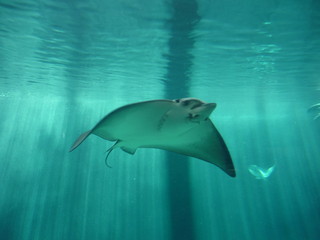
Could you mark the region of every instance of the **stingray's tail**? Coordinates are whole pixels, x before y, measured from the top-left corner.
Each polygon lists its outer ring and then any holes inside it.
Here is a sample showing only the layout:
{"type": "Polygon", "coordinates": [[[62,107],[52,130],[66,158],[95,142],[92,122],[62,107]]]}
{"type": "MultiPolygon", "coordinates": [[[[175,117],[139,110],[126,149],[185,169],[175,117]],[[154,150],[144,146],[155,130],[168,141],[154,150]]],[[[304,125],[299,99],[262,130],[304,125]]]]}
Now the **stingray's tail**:
{"type": "Polygon", "coordinates": [[[79,136],[72,146],[69,151],[70,152],[72,151],[80,145],[87,137],[91,134],[92,130],[88,130],[90,131],[85,132],[79,136]]]}
{"type": "Polygon", "coordinates": [[[105,158],[105,165],[110,168],[112,167],[108,164],[108,158],[110,154],[117,146],[116,146],[119,142],[119,140],[117,140],[113,146],[109,148],[106,152],[107,152],[107,154],[105,158]]]}

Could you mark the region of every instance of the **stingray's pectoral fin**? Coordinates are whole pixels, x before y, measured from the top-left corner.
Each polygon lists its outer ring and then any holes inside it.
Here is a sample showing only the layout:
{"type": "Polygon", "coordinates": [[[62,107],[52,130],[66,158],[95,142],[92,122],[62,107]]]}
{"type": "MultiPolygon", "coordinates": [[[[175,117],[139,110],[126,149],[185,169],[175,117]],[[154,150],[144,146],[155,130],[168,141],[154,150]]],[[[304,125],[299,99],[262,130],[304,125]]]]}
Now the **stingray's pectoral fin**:
{"type": "Polygon", "coordinates": [[[157,129],[160,131],[162,128],[165,122],[169,116],[170,115],[170,111],[167,111],[161,118],[158,123],[158,125],[157,129]]]}
{"type": "Polygon", "coordinates": [[[132,155],[135,153],[137,148],[135,147],[122,146],[121,149],[126,152],[132,155]]]}
{"type": "Polygon", "coordinates": [[[92,130],[88,130],[90,131],[85,132],[79,136],[77,140],[74,143],[70,149],[69,152],[73,151],[73,150],[79,146],[87,137],[91,134],[92,130]]]}

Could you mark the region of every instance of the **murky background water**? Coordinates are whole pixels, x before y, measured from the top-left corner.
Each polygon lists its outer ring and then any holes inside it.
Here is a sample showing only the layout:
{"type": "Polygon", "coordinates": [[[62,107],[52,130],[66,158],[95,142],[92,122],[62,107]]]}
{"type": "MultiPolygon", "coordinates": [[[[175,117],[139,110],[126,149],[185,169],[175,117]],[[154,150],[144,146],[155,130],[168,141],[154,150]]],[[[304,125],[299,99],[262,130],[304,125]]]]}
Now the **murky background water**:
{"type": "Polygon", "coordinates": [[[261,240],[268,239],[317,240],[320,236],[320,180],[319,120],[313,120],[314,114],[306,112],[310,106],[320,101],[320,5],[318,1],[305,0],[251,1],[210,1],[206,0],[136,1],[11,1],[1,0],[0,5],[0,153],[0,237],[5,240],[82,239],[131,239],[185,239],[236,239],[261,240]],[[73,153],[68,153],[69,148],[79,134],[89,129],[108,112],[125,104],[152,99],[174,99],[189,96],[195,97],[207,102],[216,102],[218,106],[211,118],[228,144],[238,175],[234,180],[214,166],[202,161],[155,149],[140,149],[132,156],[117,149],[109,157],[110,169],[104,166],[105,150],[113,144],[92,135],[73,153]],[[248,170],[251,164],[265,169],[275,165],[274,171],[266,179],[256,179],[248,170]]]}

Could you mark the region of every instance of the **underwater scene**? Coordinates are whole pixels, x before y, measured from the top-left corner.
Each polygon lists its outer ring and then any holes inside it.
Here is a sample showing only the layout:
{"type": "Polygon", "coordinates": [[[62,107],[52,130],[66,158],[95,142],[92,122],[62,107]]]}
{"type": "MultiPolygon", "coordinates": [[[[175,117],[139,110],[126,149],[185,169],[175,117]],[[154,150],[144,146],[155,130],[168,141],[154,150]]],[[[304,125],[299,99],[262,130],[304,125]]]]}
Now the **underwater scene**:
{"type": "Polygon", "coordinates": [[[0,0],[0,240],[285,240],[319,240],[320,235],[320,1],[314,0],[74,0],[67,1],[56,0],[0,0]]]}

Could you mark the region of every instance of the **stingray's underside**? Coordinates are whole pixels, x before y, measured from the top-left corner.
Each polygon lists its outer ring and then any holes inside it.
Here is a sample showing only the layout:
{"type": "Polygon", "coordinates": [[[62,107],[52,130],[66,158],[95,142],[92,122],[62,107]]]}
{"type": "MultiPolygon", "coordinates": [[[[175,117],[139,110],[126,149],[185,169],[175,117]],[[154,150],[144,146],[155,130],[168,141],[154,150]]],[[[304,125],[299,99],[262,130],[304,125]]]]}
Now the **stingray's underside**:
{"type": "Polygon", "coordinates": [[[156,148],[170,151],[200,159],[216,165],[230,176],[235,177],[235,170],[228,150],[224,141],[210,119],[206,119],[205,121],[193,122],[183,115],[182,111],[174,105],[171,100],[156,100],[128,105],[118,109],[108,115],[104,118],[91,130],[82,134],[76,141],[69,151],[71,151],[81,144],[91,133],[111,141],[117,141],[113,148],[119,147],[125,151],[133,154],[137,148],[156,148]],[[177,115],[171,115],[171,112],[178,113],[177,115]]]}

